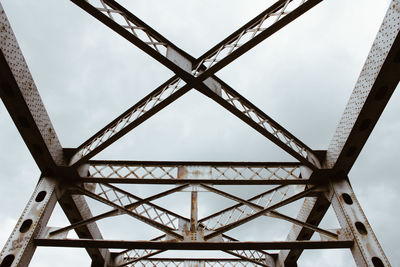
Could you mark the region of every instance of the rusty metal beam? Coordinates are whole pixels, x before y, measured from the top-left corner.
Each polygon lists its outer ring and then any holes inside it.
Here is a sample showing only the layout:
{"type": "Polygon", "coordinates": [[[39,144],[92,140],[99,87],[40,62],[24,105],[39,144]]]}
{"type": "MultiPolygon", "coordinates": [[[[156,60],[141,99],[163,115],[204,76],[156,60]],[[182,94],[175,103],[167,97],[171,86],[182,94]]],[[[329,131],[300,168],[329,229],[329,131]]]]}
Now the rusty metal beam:
{"type": "Polygon", "coordinates": [[[199,184],[197,183],[234,185],[245,184],[253,185],[262,184],[308,184],[310,180],[302,178],[300,174],[302,166],[298,163],[260,162],[171,162],[165,161],[161,162],[137,161],[89,161],[89,173],[87,177],[83,176],[78,181],[90,183],[117,183],[158,184],[199,184]]]}
{"type": "Polygon", "coordinates": [[[246,214],[242,219],[240,216],[231,222],[227,224],[217,228],[211,233],[205,235],[205,241],[219,235],[236,227],[257,218],[265,214],[270,211],[286,205],[302,198],[308,195],[316,189],[314,186],[310,188],[305,190],[291,196],[287,197],[286,193],[282,197],[282,199],[272,204],[271,201],[268,206],[263,209],[252,214],[246,214]]]}
{"type": "Polygon", "coordinates": [[[332,168],[346,175],[350,170],[367,140],[384,109],[400,80],[400,2],[399,0],[392,0],[363,67],[340,121],[328,148],[325,164],[327,168],[332,168]]]}
{"type": "Polygon", "coordinates": [[[37,246],[66,247],[85,247],[108,248],[120,248],[143,249],[179,250],[253,250],[272,250],[291,249],[295,248],[302,249],[325,249],[350,248],[354,244],[353,240],[327,241],[287,241],[265,242],[182,242],[162,242],[140,241],[101,240],[77,239],[48,239],[36,238],[34,241],[37,246]]]}
{"type": "Polygon", "coordinates": [[[37,88],[13,32],[2,6],[0,4],[0,21],[1,25],[0,30],[0,94],[1,98],[23,139],[42,173],[47,174],[55,174],[57,165],[63,164],[63,153],[62,148],[40,96],[37,88]]]}
{"type": "Polygon", "coordinates": [[[181,79],[173,77],[160,86],[122,114],[99,131],[77,148],[69,163],[70,166],[78,166],[92,157],[120,138],[131,130],[139,125],[156,113],[180,97],[191,89],[188,85],[184,85],[181,79]]]}
{"type": "Polygon", "coordinates": [[[215,77],[215,85],[219,90],[211,90],[203,84],[197,88],[199,91],[212,99],[264,136],[292,156],[298,160],[304,165],[314,170],[322,167],[314,151],[274,120],[237,92],[227,84],[221,80],[215,77]]]}
{"type": "MultiPolygon", "coordinates": [[[[400,15],[400,0],[392,0],[375,39],[354,89],[337,128],[328,148],[325,162],[322,164],[327,168],[333,168],[333,173],[321,177],[326,180],[332,177],[346,175],[350,170],[372,131],[383,110],[390,98],[400,79],[400,15]]],[[[309,201],[305,202],[299,216],[306,221],[311,221],[318,225],[329,206],[329,201],[324,196],[314,201],[309,201]]],[[[280,253],[279,260],[283,263],[287,264],[296,262],[301,253],[299,250],[293,250],[287,253],[280,253]]],[[[286,240],[300,240],[303,236],[308,239],[311,237],[312,233],[305,233],[305,228],[294,227],[286,240]]],[[[335,203],[334,208],[338,208],[335,203]]]]}
{"type": "Polygon", "coordinates": [[[347,177],[336,177],[330,184],[333,193],[332,200],[332,204],[340,225],[346,234],[346,238],[354,239],[354,244],[351,249],[356,265],[360,267],[379,266],[391,266],[370,225],[360,205],[348,180],[347,177]]]}
{"type": "MultiPolygon", "coordinates": [[[[82,220],[71,225],[50,232],[50,236],[59,234],[63,232],[72,230],[96,221],[106,218],[119,215],[119,210],[117,209],[113,209],[113,210],[94,216],[84,220],[82,220]]],[[[146,204],[151,205],[153,204],[149,203],[149,202],[179,191],[180,191],[187,187],[189,185],[182,185],[172,189],[159,193],[147,198],[141,199],[135,196],[136,201],[130,204],[124,206],[124,208],[131,210],[140,205],[146,204]]],[[[174,216],[176,216],[175,213],[174,216]]]]}
{"type": "MultiPolygon", "coordinates": [[[[319,228],[315,226],[290,217],[288,216],[272,210],[265,214],[265,215],[276,218],[282,219],[293,223],[304,227],[310,230],[317,232],[326,236],[330,238],[337,239],[338,239],[338,234],[319,228]]],[[[264,207],[250,201],[248,201],[228,193],[218,189],[202,184],[200,184],[200,186],[211,192],[213,192],[217,194],[238,202],[242,204],[246,205],[254,210],[261,211],[265,208],[264,207]]]]}
{"type": "MultiPolygon", "coordinates": [[[[192,66],[193,58],[188,57],[186,53],[180,53],[172,48],[169,41],[136,17],[116,2],[112,0],[100,1],[101,6],[95,7],[89,2],[81,0],[71,0],[115,31],[177,74],[180,78],[174,77],[170,80],[179,81],[184,80],[190,86],[196,88],[219,103],[304,164],[311,168],[320,168],[319,161],[310,149],[286,130],[225,84],[223,88],[220,80],[216,77],[208,78],[217,71],[286,25],[321,1],[322,0],[313,0],[303,1],[297,6],[291,7],[294,2],[287,0],[280,0],[226,39],[217,47],[212,48],[196,65],[192,66]],[[114,16],[121,16],[126,23],[117,22],[114,16]],[[218,97],[223,89],[226,95],[225,99],[218,97]],[[142,39],[138,36],[137,31],[145,34],[142,39]],[[255,123],[252,119],[253,115],[259,119],[255,123]],[[234,101],[238,101],[241,107],[236,107],[234,101]],[[209,62],[209,69],[204,65],[209,62]],[[222,54],[226,54],[223,58],[219,58],[222,54]],[[246,39],[245,43],[239,42],[246,39]],[[165,48],[161,52],[160,47],[165,48]]],[[[123,132],[118,129],[121,121],[126,125],[128,120],[119,117],[82,145],[72,159],[70,164],[75,165],[96,154],[135,126],[125,128],[123,132]]]]}
{"type": "Polygon", "coordinates": [[[75,187],[76,190],[89,197],[112,207],[147,224],[154,227],[179,240],[183,239],[182,235],[177,233],[179,219],[184,220],[187,219],[157,205],[146,202],[141,203],[137,206],[135,205],[137,201],[141,201],[142,199],[126,191],[111,185],[100,185],[101,191],[98,193],[91,192],[81,187],[75,187]],[[154,214],[150,214],[149,210],[154,211],[154,214]],[[166,220],[166,223],[162,220],[166,220]]]}
{"type": "Polygon", "coordinates": [[[252,266],[252,267],[256,266],[260,266],[260,264],[241,259],[233,258],[184,258],[186,259],[180,258],[150,258],[140,262],[145,266],[162,266],[168,264],[168,266],[184,267],[189,266],[203,266],[226,267],[230,267],[241,266],[245,267],[252,266]]]}
{"type": "MultiPolygon", "coordinates": [[[[58,176],[65,175],[65,169],[59,166],[65,165],[63,149],[59,141],[25,60],[7,18],[3,8],[0,3],[0,96],[22,137],[43,175],[58,176]]],[[[82,197],[72,198],[66,196],[60,200],[60,205],[71,222],[76,218],[83,217],[91,215],[86,203],[82,197]]],[[[88,249],[88,252],[94,264],[104,264],[107,251],[96,249],[88,249]]],[[[81,237],[101,238],[101,234],[95,224],[89,227],[85,227],[77,234],[81,237]]],[[[20,246],[27,248],[28,243],[18,240],[14,240],[15,246],[20,246]]],[[[28,262],[28,257],[21,260],[24,262],[28,262]]],[[[13,233],[10,238],[17,235],[13,233]]]]}
{"type": "Polygon", "coordinates": [[[30,199],[16,225],[13,231],[0,254],[0,266],[5,266],[9,267],[14,266],[28,266],[34,253],[36,246],[34,243],[34,238],[38,237],[46,225],[55,206],[57,200],[56,193],[57,182],[54,178],[42,177],[36,187],[30,199]]]}

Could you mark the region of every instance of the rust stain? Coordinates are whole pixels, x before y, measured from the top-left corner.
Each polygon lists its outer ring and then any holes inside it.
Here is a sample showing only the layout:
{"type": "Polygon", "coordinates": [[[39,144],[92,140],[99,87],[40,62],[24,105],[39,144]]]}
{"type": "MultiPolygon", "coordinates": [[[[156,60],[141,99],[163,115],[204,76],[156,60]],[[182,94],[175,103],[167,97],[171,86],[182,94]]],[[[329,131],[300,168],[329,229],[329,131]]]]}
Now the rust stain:
{"type": "Polygon", "coordinates": [[[178,177],[176,178],[181,179],[182,179],[186,176],[188,172],[186,168],[182,166],[178,166],[178,177]]]}

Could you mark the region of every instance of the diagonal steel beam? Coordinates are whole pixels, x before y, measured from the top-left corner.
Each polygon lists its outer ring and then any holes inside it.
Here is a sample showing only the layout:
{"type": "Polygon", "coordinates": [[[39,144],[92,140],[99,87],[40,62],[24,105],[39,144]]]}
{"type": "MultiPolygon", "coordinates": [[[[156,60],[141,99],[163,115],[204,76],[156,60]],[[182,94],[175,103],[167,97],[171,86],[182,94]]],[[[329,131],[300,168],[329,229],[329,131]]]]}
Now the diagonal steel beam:
{"type": "MultiPolygon", "coordinates": [[[[372,131],[398,83],[400,78],[400,0],[392,0],[371,48],[347,105],[333,137],[328,148],[326,159],[323,165],[328,168],[332,168],[337,176],[346,175],[350,170],[372,131]]],[[[320,221],[327,210],[330,203],[326,198],[322,197],[314,201],[305,203],[299,216],[308,221],[312,220],[317,225],[320,221]]],[[[286,264],[291,264],[295,263],[302,252],[301,250],[292,250],[288,252],[284,252],[279,255],[279,261],[286,264]]],[[[301,240],[304,234],[307,239],[311,238],[312,233],[305,234],[304,228],[294,226],[287,239],[290,240],[301,240]]]]}
{"type": "Polygon", "coordinates": [[[52,174],[56,173],[56,166],[63,164],[64,157],[62,148],[34,81],[7,18],[1,5],[0,6],[1,17],[0,40],[0,95],[3,102],[28,148],[42,173],[52,174]]]}
{"type": "MultiPolygon", "coordinates": [[[[156,255],[165,251],[166,250],[157,250],[137,249],[126,249],[126,250],[116,253],[111,253],[110,261],[112,266],[124,266],[140,261],[144,260],[152,256],[156,255]]],[[[165,240],[166,236],[167,235],[162,235],[157,237],[150,240],[151,241],[160,241],[165,240]]]]}
{"type": "Polygon", "coordinates": [[[306,166],[312,169],[316,169],[321,168],[319,161],[312,149],[310,148],[258,108],[223,81],[215,77],[214,83],[218,90],[210,90],[203,85],[199,89],[200,92],[211,98],[236,116],[261,134],[270,140],[299,161],[306,166]]]}
{"type": "Polygon", "coordinates": [[[160,86],[111,122],[78,147],[75,153],[72,157],[69,164],[71,166],[76,166],[86,161],[101,151],[140,124],[187,92],[191,89],[191,87],[183,84],[182,80],[176,77],[173,77],[160,86]]]}
{"type": "MultiPolygon", "coordinates": [[[[276,254],[272,254],[264,251],[262,250],[224,250],[224,252],[238,257],[242,259],[245,259],[258,265],[267,266],[275,266],[275,259],[276,254]]],[[[237,242],[240,241],[236,239],[231,237],[224,234],[222,234],[222,239],[223,237],[224,242],[237,242]]]]}
{"type": "MultiPolygon", "coordinates": [[[[221,83],[217,82],[215,77],[207,78],[221,68],[302,14],[319,2],[314,0],[302,1],[300,6],[289,12],[291,0],[279,1],[258,16],[229,37],[225,41],[220,48],[212,48],[193,69],[192,65],[193,58],[188,57],[186,53],[181,54],[175,50],[170,42],[113,0],[107,1],[100,0],[98,9],[86,1],[78,0],[72,0],[78,5],[121,35],[176,73],[191,86],[199,89],[208,96],[215,98],[211,92],[217,93],[221,91],[221,83]],[[122,17],[126,23],[117,22],[113,15],[122,17]],[[137,31],[143,32],[146,40],[141,40],[137,31]],[[218,59],[224,49],[227,53],[222,59],[218,59]],[[208,61],[212,62],[208,69],[203,63],[208,61]],[[160,45],[166,50],[162,53],[158,48],[160,45]],[[244,44],[238,44],[241,39],[247,40],[244,44]],[[273,24],[266,28],[262,26],[269,23],[273,24]],[[210,56],[212,59],[205,59],[210,56]],[[271,19],[276,15],[276,19],[271,19]],[[187,73],[193,70],[191,74],[187,73]]],[[[318,161],[311,150],[282,127],[263,113],[258,112],[257,116],[263,120],[258,122],[257,126],[262,126],[261,133],[306,165],[312,168],[319,167],[318,161]]],[[[80,147],[70,163],[76,164],[88,157],[89,152],[93,155],[101,151],[102,145],[107,146],[103,139],[112,140],[107,136],[114,136],[116,130],[112,127],[103,130],[80,147]]],[[[226,101],[222,101],[223,106],[237,115],[236,109],[232,110],[232,105],[227,105],[226,101]]],[[[251,115],[247,114],[243,119],[247,124],[251,115]]],[[[181,81],[176,76],[171,79],[181,81]]],[[[225,84],[225,92],[230,88],[225,84]]]]}
{"type": "MultiPolygon", "coordinates": [[[[113,209],[113,210],[106,212],[100,214],[92,217],[85,220],[83,220],[65,227],[55,230],[49,233],[51,237],[51,235],[55,235],[59,234],[63,232],[69,231],[96,221],[106,218],[114,216],[120,215],[118,209],[113,209]]],[[[182,190],[187,187],[189,186],[187,185],[182,185],[169,190],[168,190],[143,199],[138,200],[130,204],[123,206],[126,208],[130,210],[144,204],[153,205],[150,202],[170,194],[181,191],[182,190]]],[[[137,199],[139,198],[134,198],[137,199]]]]}
{"type": "Polygon", "coordinates": [[[350,170],[367,140],[384,109],[400,80],[400,19],[399,0],[392,0],[360,74],[337,128],[327,150],[326,166],[347,174],[350,170]]]}
{"type": "MultiPolygon", "coordinates": [[[[307,223],[301,221],[290,217],[273,210],[272,210],[265,214],[265,215],[285,220],[293,223],[297,225],[302,226],[313,231],[317,232],[330,238],[337,239],[338,239],[338,234],[322,229],[307,223]]],[[[252,202],[243,199],[223,191],[203,184],[200,184],[200,186],[211,192],[213,192],[217,194],[238,202],[242,204],[246,205],[250,207],[254,210],[263,211],[264,207],[252,202]]]]}
{"type": "Polygon", "coordinates": [[[259,217],[267,213],[272,210],[276,209],[298,200],[308,195],[315,190],[315,186],[305,190],[294,195],[289,197],[285,194],[280,201],[278,201],[268,206],[262,210],[248,215],[245,217],[237,219],[223,226],[217,228],[211,233],[204,236],[205,240],[212,238],[243,224],[259,217]]]}
{"type": "Polygon", "coordinates": [[[136,201],[141,201],[142,199],[130,193],[111,185],[104,184],[100,193],[93,193],[79,186],[72,187],[85,195],[89,197],[112,207],[151,226],[179,240],[183,240],[183,236],[177,233],[179,219],[183,220],[187,219],[179,215],[157,205],[146,202],[142,203],[137,206],[134,205],[136,201]]]}
{"type": "MultiPolygon", "coordinates": [[[[18,44],[2,6],[0,6],[0,96],[22,137],[43,175],[56,176],[63,174],[63,172],[59,170],[59,166],[66,164],[62,147],[57,136],[26,62],[18,44]]],[[[60,205],[71,222],[77,219],[85,218],[91,214],[82,196],[73,198],[69,197],[64,197],[59,200],[60,205]]],[[[95,267],[96,264],[103,265],[108,252],[106,250],[92,249],[87,249],[95,267]]],[[[81,237],[101,238],[100,232],[96,225],[91,225],[78,230],[77,234],[81,237]]],[[[54,188],[59,183],[53,183],[54,188]]],[[[20,243],[20,240],[16,240],[15,243],[20,243]]],[[[22,259],[23,262],[29,259],[22,259]]]]}

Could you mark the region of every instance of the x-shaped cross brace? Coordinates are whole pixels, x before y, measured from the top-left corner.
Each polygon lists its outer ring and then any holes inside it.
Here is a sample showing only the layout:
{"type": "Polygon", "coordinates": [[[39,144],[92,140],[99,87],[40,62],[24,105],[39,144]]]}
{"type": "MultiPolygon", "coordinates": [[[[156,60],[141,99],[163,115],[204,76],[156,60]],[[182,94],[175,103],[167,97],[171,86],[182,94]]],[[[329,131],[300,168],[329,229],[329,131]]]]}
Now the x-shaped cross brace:
{"type": "Polygon", "coordinates": [[[173,44],[123,7],[113,0],[98,0],[100,6],[96,7],[88,1],[82,0],[72,0],[72,1],[175,73],[177,74],[136,104],[81,145],[70,160],[70,166],[76,166],[86,161],[154,114],[193,88],[217,102],[297,159],[306,166],[312,169],[321,168],[319,161],[311,149],[220,79],[213,74],[286,25],[323,0],[303,0],[299,1],[283,0],[278,1],[256,17],[197,59],[195,59],[173,44]]]}

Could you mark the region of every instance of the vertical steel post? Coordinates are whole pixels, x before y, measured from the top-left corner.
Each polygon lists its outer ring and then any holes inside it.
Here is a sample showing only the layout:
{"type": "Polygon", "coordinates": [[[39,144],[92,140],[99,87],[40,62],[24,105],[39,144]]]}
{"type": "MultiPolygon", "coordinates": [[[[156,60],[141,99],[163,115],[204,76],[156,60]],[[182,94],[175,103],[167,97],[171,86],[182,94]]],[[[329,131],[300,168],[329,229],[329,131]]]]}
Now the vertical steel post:
{"type": "Polygon", "coordinates": [[[23,266],[28,266],[36,247],[34,243],[34,238],[38,236],[45,227],[57,201],[56,192],[55,193],[57,182],[52,178],[46,177],[42,177],[37,185],[37,186],[10,236],[3,249],[0,256],[0,267],[23,266]]]}
{"type": "Polygon", "coordinates": [[[198,217],[198,202],[197,204],[198,193],[196,189],[194,187],[191,192],[191,206],[190,225],[190,231],[192,234],[196,233],[197,229],[198,217]]]}
{"type": "Polygon", "coordinates": [[[339,223],[347,236],[354,240],[354,245],[351,249],[352,254],[357,266],[380,267],[387,267],[391,266],[382,249],[365,215],[361,207],[347,178],[348,177],[341,177],[330,182],[330,185],[332,193],[332,206],[337,216],[339,223]]]}

